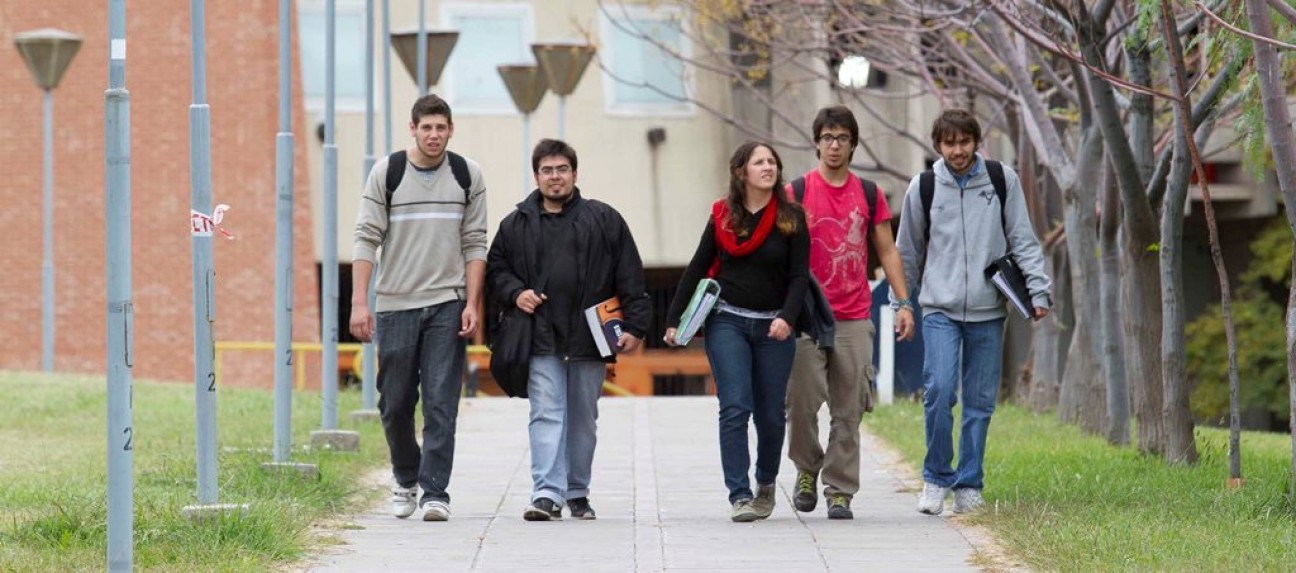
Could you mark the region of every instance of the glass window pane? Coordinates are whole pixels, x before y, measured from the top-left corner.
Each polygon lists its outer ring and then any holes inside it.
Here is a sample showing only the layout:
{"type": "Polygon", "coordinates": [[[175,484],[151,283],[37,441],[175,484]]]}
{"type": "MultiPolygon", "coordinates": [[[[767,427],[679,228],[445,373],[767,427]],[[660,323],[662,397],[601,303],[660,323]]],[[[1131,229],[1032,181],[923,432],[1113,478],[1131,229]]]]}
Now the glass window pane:
{"type": "Polygon", "coordinates": [[[651,42],[640,38],[640,34],[651,38],[677,53],[681,50],[683,37],[677,23],[668,20],[648,19],[637,19],[611,25],[614,73],[625,82],[615,82],[614,91],[616,103],[635,104],[674,104],[679,102],[670,96],[683,97],[685,93],[683,66],[679,59],[651,42]]]}
{"type": "Polygon", "coordinates": [[[483,106],[513,106],[507,90],[496,68],[499,64],[524,62],[531,60],[524,43],[523,18],[514,16],[479,16],[458,15],[452,18],[453,26],[461,32],[449,64],[453,78],[453,103],[483,106]]]}
{"type": "MultiPolygon", "coordinates": [[[[335,42],[335,98],[363,98],[365,94],[364,73],[364,42],[363,15],[352,12],[335,12],[336,31],[335,42]]],[[[323,11],[304,9],[299,9],[298,44],[304,97],[310,98],[323,98],[325,94],[325,57],[326,53],[325,18],[323,11]]]]}

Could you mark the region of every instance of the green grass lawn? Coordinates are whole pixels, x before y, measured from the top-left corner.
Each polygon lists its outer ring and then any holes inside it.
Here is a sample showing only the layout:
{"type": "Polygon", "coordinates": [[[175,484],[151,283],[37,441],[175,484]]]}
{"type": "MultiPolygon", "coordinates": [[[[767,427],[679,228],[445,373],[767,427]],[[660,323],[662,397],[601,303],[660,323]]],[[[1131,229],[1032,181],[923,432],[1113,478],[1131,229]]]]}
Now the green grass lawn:
{"type": "MultiPolygon", "coordinates": [[[[1200,427],[1196,433],[1201,462],[1193,467],[1171,467],[1158,458],[1141,455],[1131,448],[1111,448],[1102,438],[1082,435],[1077,428],[1059,424],[1053,415],[1038,415],[1017,407],[1000,405],[991,424],[986,463],[986,511],[970,519],[989,528],[1012,554],[1039,571],[1296,571],[1296,512],[1285,493],[1290,475],[1291,437],[1279,434],[1244,433],[1242,441],[1244,488],[1233,490],[1224,487],[1228,474],[1227,431],[1200,427]]],[[[922,404],[902,400],[865,417],[865,426],[897,448],[919,470],[925,450],[922,404]]]]}
{"type": "MultiPolygon", "coordinates": [[[[293,404],[293,461],[318,465],[322,478],[315,482],[264,474],[259,464],[270,461],[273,436],[272,391],[221,389],[218,396],[220,503],[249,503],[248,517],[195,526],[181,515],[181,508],[196,503],[194,390],[191,384],[135,382],[133,396],[134,458],[134,563],[136,570],[175,571],[264,571],[306,557],[311,546],[322,541],[311,534],[311,526],[373,500],[377,492],[357,479],[387,462],[385,443],[379,423],[352,425],[348,414],[359,407],[359,392],[340,393],[339,427],[361,431],[361,453],[309,451],[309,433],[321,425],[320,394],[296,392],[293,404]]],[[[105,570],[106,566],[106,393],[104,377],[0,372],[0,537],[0,572],[105,570]]]]}

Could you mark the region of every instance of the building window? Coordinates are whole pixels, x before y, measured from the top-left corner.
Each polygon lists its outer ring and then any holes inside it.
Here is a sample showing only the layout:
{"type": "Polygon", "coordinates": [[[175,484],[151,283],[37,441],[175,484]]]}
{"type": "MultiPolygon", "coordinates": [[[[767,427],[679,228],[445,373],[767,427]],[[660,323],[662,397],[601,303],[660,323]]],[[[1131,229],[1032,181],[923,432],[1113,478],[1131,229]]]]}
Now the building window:
{"type": "Polygon", "coordinates": [[[447,99],[456,113],[515,114],[517,111],[496,67],[503,64],[534,63],[531,51],[533,19],[530,4],[484,4],[448,3],[441,6],[442,27],[459,31],[459,36],[441,81],[447,99]]]}
{"type": "MultiPolygon", "coordinates": [[[[365,24],[364,3],[356,0],[341,0],[335,4],[335,22],[334,83],[335,109],[342,111],[363,111],[365,107],[365,24]]],[[[325,103],[326,27],[325,3],[321,0],[298,0],[298,41],[304,102],[309,111],[322,113],[325,103]]]]}
{"type": "Polygon", "coordinates": [[[622,6],[605,9],[599,14],[603,46],[599,56],[605,68],[604,75],[605,100],[609,113],[632,115],[679,115],[692,113],[692,106],[687,100],[691,91],[690,80],[680,59],[691,57],[691,47],[684,30],[679,9],[662,8],[651,10],[646,7],[622,6]]]}

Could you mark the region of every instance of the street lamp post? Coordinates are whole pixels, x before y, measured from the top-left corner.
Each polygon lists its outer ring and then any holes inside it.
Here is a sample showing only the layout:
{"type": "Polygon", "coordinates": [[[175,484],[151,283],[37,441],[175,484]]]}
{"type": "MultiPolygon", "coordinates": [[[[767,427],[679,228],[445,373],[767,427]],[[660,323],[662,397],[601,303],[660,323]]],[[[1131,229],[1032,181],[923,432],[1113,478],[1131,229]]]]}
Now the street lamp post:
{"type": "Polygon", "coordinates": [[[592,45],[574,42],[533,43],[532,51],[547,80],[549,88],[559,97],[559,114],[558,129],[559,139],[565,139],[565,98],[574,91],[597,49],[592,45]]]}
{"type": "Polygon", "coordinates": [[[325,94],[323,162],[323,216],[324,240],[322,262],[322,362],[321,401],[322,407],[320,429],[311,433],[312,447],[356,452],[359,448],[359,432],[338,430],[338,372],[337,368],[338,318],[337,195],[337,146],[334,140],[336,48],[336,0],[327,0],[325,16],[325,94]]]}
{"type": "Polygon", "coordinates": [[[411,77],[420,83],[420,97],[426,94],[430,86],[436,86],[459,36],[458,31],[442,30],[406,30],[390,33],[390,42],[411,77]],[[420,42],[420,36],[424,41],[420,42]]]}
{"type": "Polygon", "coordinates": [[[531,115],[538,107],[548,88],[547,80],[536,64],[517,64],[515,65],[501,65],[497,68],[516,106],[523,116],[522,158],[523,170],[522,184],[524,197],[529,187],[528,183],[531,173],[528,157],[530,150],[530,125],[531,115]]]}
{"type": "Polygon", "coordinates": [[[45,373],[53,372],[54,339],[54,281],[53,244],[52,236],[53,216],[52,92],[83,42],[80,36],[58,29],[41,29],[18,34],[15,38],[15,44],[31,72],[36,83],[44,92],[43,105],[43,177],[44,183],[43,198],[42,327],[42,368],[45,373]]]}

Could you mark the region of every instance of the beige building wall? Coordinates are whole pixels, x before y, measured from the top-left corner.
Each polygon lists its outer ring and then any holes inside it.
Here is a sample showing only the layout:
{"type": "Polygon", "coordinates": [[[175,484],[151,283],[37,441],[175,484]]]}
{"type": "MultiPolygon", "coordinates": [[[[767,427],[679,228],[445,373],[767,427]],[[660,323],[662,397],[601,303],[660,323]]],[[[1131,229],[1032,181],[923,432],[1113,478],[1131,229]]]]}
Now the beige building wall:
{"type": "MultiPolygon", "coordinates": [[[[587,39],[601,49],[566,102],[566,140],[576,149],[579,159],[578,185],[584,196],[605,201],[618,209],[628,222],[647,267],[685,266],[694,251],[711,202],[722,194],[727,183],[725,164],[731,150],[725,125],[704,110],[695,108],[675,113],[625,113],[611,108],[606,98],[615,81],[598,68],[610,56],[596,0],[427,1],[428,29],[445,28],[452,10],[491,9],[529,11],[532,20],[529,42],[587,39]],[[658,127],[666,129],[666,140],[660,146],[655,173],[647,132],[658,127]]],[[[490,238],[500,222],[534,186],[534,180],[523,180],[524,160],[529,169],[530,147],[541,138],[558,136],[558,98],[550,91],[531,118],[531,141],[524,156],[522,115],[511,107],[496,111],[470,111],[456,106],[453,75],[448,71],[431,91],[448,99],[454,113],[455,131],[450,148],[481,163],[487,184],[490,238]]],[[[335,140],[338,147],[338,252],[341,261],[349,261],[356,210],[364,179],[365,119],[363,99],[336,107],[335,140]]],[[[410,144],[408,113],[417,93],[415,82],[392,52],[392,145],[398,149],[410,144]]],[[[322,199],[323,171],[320,140],[311,139],[309,164],[316,244],[323,246],[322,199]]],[[[690,71],[689,88],[709,105],[726,114],[730,100],[726,81],[715,76],[699,76],[690,71]]],[[[392,2],[391,30],[417,27],[418,2],[392,2]]],[[[375,146],[377,155],[383,155],[383,95],[376,94],[375,146]]],[[[375,66],[377,89],[382,90],[381,12],[375,16],[376,35],[375,66]]],[[[339,10],[363,8],[362,0],[338,0],[339,10]]],[[[312,127],[323,120],[323,114],[308,110],[312,127]]],[[[301,7],[318,0],[298,0],[301,7]]]]}

